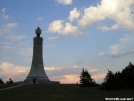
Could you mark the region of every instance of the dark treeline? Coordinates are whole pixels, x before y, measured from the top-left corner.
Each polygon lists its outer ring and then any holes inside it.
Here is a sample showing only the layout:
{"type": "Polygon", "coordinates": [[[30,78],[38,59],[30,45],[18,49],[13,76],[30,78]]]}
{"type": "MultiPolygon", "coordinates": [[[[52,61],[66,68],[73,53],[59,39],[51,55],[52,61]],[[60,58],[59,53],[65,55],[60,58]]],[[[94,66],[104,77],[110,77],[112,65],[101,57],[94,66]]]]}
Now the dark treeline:
{"type": "MultiPolygon", "coordinates": [[[[6,84],[13,84],[13,80],[10,78],[7,82],[6,80],[6,84]]],[[[2,77],[0,80],[0,84],[4,84],[3,79],[2,81],[2,77]]]]}
{"type": "Polygon", "coordinates": [[[115,73],[111,72],[113,71],[108,70],[108,72],[105,78],[103,83],[101,85],[101,89],[109,90],[113,90],[126,89],[134,89],[134,65],[130,62],[128,66],[120,72],[119,71],[115,73]]]}
{"type": "MultiPolygon", "coordinates": [[[[115,73],[111,72],[113,71],[108,70],[108,72],[105,78],[104,77],[104,82],[100,85],[100,89],[107,90],[113,90],[128,89],[134,89],[134,64],[133,64],[130,62],[128,66],[120,72],[121,71],[119,71],[115,73]]],[[[88,71],[83,69],[80,76],[80,86],[83,87],[92,87],[98,85],[91,77],[91,76],[88,72],[88,71]]]]}

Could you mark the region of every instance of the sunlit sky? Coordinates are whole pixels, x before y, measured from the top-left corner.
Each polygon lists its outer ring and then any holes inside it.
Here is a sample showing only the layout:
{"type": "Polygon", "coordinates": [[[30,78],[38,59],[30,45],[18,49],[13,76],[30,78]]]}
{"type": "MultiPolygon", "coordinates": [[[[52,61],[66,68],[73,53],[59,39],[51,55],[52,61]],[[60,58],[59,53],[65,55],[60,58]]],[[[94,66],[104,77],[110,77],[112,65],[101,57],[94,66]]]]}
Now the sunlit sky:
{"type": "Polygon", "coordinates": [[[94,80],[98,83],[102,82],[108,70],[116,71],[120,71],[127,66],[129,62],[134,63],[134,0],[0,0],[0,77],[5,81],[11,78],[15,81],[23,81],[27,76],[31,67],[32,56],[33,52],[33,37],[35,37],[35,29],[39,26],[42,30],[41,38],[43,36],[43,58],[45,71],[48,76],[50,80],[56,81],[60,81],[62,83],[74,83],[79,82],[79,76],[83,68],[87,69],[91,75],[94,80]]]}

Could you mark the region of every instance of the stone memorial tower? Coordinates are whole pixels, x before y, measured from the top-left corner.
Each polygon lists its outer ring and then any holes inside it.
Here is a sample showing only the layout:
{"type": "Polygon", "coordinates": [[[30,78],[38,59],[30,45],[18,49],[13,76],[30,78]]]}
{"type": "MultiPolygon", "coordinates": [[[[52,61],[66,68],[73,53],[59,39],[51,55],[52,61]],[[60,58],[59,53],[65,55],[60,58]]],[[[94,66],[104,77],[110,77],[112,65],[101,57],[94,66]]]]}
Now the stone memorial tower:
{"type": "Polygon", "coordinates": [[[35,32],[37,36],[35,38],[34,36],[33,43],[33,55],[31,67],[30,71],[27,77],[26,78],[25,82],[28,83],[49,83],[50,81],[46,74],[44,69],[43,58],[43,52],[42,54],[43,46],[43,39],[44,38],[40,37],[40,35],[42,32],[42,30],[38,27],[35,31],[35,32]]]}

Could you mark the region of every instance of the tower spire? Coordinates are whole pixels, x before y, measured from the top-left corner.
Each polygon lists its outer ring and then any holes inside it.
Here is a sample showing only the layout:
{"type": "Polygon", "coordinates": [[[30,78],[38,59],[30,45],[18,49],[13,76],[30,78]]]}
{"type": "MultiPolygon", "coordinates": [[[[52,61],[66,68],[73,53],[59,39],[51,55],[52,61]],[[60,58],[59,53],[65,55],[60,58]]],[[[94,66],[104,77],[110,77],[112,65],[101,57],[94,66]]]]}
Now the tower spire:
{"type": "Polygon", "coordinates": [[[40,34],[42,33],[42,31],[39,26],[38,27],[35,31],[35,32],[38,38],[39,36],[40,38],[40,34]]]}

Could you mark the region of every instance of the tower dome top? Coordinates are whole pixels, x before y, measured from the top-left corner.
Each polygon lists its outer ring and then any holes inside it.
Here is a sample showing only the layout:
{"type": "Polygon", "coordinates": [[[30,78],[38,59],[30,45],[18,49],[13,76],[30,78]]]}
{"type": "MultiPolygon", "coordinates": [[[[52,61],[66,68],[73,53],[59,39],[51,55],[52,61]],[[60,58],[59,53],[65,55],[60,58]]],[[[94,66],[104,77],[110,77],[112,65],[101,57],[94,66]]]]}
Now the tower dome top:
{"type": "Polygon", "coordinates": [[[38,38],[39,36],[40,38],[40,34],[42,33],[42,31],[39,27],[38,25],[38,27],[35,31],[35,32],[38,38]]]}

